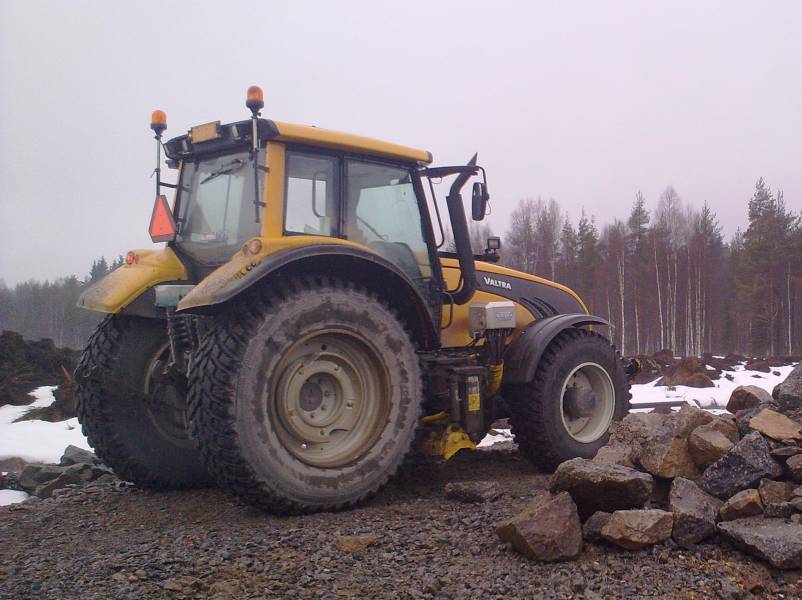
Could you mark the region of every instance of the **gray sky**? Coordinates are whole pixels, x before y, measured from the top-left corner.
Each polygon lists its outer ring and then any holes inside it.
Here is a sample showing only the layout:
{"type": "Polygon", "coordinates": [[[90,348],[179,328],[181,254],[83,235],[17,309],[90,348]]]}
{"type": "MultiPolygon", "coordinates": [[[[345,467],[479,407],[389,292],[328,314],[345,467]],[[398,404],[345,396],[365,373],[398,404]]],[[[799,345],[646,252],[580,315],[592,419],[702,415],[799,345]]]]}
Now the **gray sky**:
{"type": "Polygon", "coordinates": [[[745,204],[759,175],[784,192],[790,208],[802,209],[802,3],[796,2],[382,2],[209,2],[179,3],[0,0],[0,276],[8,283],[86,273],[93,258],[152,246],[146,231],[153,201],[153,140],[148,126],[151,109],[167,111],[170,138],[194,124],[248,118],[243,99],[247,85],[258,84],[265,90],[265,117],[349,131],[429,149],[439,164],[463,162],[476,150],[488,173],[494,213],[489,221],[497,232],[506,231],[508,215],[521,197],[555,197],[575,220],[583,207],[602,223],[626,215],[638,188],[644,192],[651,209],[665,186],[672,183],[684,200],[699,206],[705,199],[716,211],[727,235],[746,222],[745,204]]]}

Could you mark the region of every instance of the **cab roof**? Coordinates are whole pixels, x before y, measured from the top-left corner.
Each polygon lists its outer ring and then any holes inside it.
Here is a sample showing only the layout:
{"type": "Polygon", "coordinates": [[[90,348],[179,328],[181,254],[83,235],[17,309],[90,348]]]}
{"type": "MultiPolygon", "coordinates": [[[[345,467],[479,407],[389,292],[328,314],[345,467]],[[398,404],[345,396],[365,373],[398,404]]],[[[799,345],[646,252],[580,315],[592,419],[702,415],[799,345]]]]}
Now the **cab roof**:
{"type": "MultiPolygon", "coordinates": [[[[302,144],[402,160],[408,162],[414,162],[422,166],[432,163],[432,155],[427,151],[400,145],[367,137],[310,126],[263,119],[258,119],[259,139],[302,144]]],[[[231,148],[250,145],[251,121],[247,120],[229,124],[217,125],[218,137],[200,142],[193,143],[191,133],[171,139],[165,145],[166,153],[170,159],[181,160],[200,154],[222,151],[231,148]]]]}

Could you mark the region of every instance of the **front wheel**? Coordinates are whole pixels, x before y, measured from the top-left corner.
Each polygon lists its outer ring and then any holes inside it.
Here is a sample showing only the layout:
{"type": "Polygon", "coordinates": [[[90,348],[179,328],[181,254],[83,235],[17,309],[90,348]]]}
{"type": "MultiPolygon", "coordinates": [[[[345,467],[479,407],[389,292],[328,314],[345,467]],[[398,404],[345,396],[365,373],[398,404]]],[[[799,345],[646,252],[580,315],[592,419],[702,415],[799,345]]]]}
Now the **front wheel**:
{"type": "Polygon", "coordinates": [[[520,450],[527,458],[544,469],[551,470],[564,461],[575,457],[592,458],[609,437],[609,426],[613,421],[622,419],[628,413],[630,396],[629,387],[622,364],[614,348],[604,337],[584,329],[567,329],[559,334],[551,343],[541,357],[533,382],[516,386],[511,390],[511,425],[520,450]]]}
{"type": "Polygon", "coordinates": [[[393,475],[409,450],[419,420],[421,392],[420,368],[414,347],[401,322],[389,308],[367,290],[326,279],[304,279],[263,295],[254,292],[216,318],[209,333],[202,341],[190,374],[191,426],[208,467],[220,484],[250,503],[272,512],[293,513],[346,508],[371,496],[393,475]]]}

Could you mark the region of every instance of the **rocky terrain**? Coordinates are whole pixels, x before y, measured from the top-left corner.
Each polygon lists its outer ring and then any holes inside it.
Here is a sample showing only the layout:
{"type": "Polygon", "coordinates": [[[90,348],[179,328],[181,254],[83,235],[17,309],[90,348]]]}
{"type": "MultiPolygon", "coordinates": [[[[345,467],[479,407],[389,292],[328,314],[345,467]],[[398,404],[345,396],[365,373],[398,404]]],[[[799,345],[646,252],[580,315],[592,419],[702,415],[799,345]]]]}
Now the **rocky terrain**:
{"type": "Polygon", "coordinates": [[[802,400],[802,366],[773,395],[760,388],[741,387],[732,394],[729,408],[735,415],[715,415],[689,406],[674,412],[633,413],[615,427],[611,441],[593,460],[568,460],[553,475],[537,473],[508,441],[477,452],[459,454],[449,462],[412,465],[373,500],[354,511],[282,518],[263,514],[217,489],[163,493],[143,491],[118,480],[89,452],[70,447],[59,465],[30,465],[0,481],[0,487],[23,489],[34,495],[23,502],[0,508],[0,598],[406,598],[802,598],[802,428],[794,420],[802,400]]]}

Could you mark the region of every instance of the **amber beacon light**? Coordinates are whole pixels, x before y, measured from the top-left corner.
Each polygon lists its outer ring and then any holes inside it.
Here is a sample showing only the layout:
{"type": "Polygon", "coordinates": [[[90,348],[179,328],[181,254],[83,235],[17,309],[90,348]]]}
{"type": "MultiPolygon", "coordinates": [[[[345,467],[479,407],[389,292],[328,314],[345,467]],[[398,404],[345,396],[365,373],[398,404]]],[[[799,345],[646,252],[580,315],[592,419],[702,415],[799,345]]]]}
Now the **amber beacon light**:
{"type": "Polygon", "coordinates": [[[263,92],[259,86],[250,86],[247,91],[246,106],[255,116],[264,107],[263,92]]]}
{"type": "Polygon", "coordinates": [[[151,122],[150,127],[157,135],[161,135],[167,128],[167,117],[165,112],[160,110],[153,110],[151,117],[151,122]]]}

